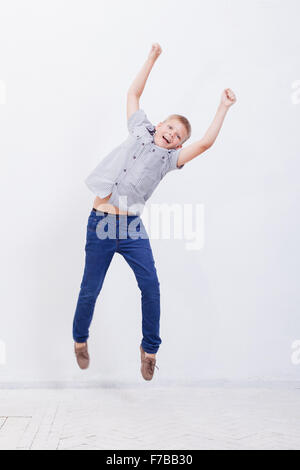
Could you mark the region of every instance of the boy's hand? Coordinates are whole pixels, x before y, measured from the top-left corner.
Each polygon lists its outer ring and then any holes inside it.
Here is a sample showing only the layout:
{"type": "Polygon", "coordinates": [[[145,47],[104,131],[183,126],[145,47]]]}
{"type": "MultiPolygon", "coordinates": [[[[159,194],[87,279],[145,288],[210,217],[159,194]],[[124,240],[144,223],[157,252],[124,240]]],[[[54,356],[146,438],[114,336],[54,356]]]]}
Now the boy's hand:
{"type": "Polygon", "coordinates": [[[161,47],[158,43],[154,43],[153,45],[152,43],[152,47],[150,52],[148,58],[149,59],[153,61],[156,61],[159,56],[160,55],[162,51],[161,47]]]}
{"type": "Polygon", "coordinates": [[[229,88],[228,88],[224,90],[221,97],[221,104],[229,108],[231,106],[236,102],[236,97],[233,91],[229,88]]]}

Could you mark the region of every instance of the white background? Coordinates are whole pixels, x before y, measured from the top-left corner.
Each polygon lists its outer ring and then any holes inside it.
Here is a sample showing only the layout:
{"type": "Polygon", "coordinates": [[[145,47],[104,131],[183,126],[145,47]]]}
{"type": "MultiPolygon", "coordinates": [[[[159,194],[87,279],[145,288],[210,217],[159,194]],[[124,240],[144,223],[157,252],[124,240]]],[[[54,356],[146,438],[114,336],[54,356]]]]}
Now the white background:
{"type": "Polygon", "coordinates": [[[6,101],[0,105],[1,201],[1,302],[0,339],[6,346],[6,363],[0,365],[0,382],[142,381],[139,371],[139,345],[141,337],[140,293],[132,271],[120,255],[114,257],[97,302],[89,343],[92,360],[90,370],[79,371],[73,356],[72,323],[83,271],[86,225],[94,197],[83,181],[101,159],[127,136],[126,115],[126,92],[147,56],[153,42],[159,42],[164,50],[153,69],[141,100],[141,105],[154,125],[173,112],[187,116],[193,126],[190,143],[202,137],[215,114],[222,90],[231,86],[239,100],[229,112],[215,145],[205,154],[165,178],[148,203],[205,204],[205,247],[199,251],[187,251],[185,240],[155,240],[151,241],[161,286],[161,336],[163,341],[158,356],[159,371],[156,382],[181,381],[191,382],[206,379],[294,379],[299,377],[300,367],[291,363],[292,342],[300,338],[299,301],[299,132],[300,104],[293,97],[293,83],[300,78],[299,1],[283,0],[146,1],[0,0],[0,78],[6,86],[6,101]]]}

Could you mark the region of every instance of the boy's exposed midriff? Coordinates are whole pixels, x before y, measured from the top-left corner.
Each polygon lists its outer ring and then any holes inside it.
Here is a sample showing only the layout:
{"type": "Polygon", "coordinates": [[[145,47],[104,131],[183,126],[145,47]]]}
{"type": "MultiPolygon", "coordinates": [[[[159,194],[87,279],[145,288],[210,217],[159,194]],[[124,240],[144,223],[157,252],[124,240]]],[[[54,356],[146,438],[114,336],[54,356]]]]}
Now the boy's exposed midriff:
{"type": "Polygon", "coordinates": [[[95,198],[93,207],[99,211],[107,212],[113,214],[131,215],[135,215],[125,211],[121,211],[118,207],[111,204],[107,202],[111,196],[111,192],[109,195],[104,198],[97,197],[95,198]]]}

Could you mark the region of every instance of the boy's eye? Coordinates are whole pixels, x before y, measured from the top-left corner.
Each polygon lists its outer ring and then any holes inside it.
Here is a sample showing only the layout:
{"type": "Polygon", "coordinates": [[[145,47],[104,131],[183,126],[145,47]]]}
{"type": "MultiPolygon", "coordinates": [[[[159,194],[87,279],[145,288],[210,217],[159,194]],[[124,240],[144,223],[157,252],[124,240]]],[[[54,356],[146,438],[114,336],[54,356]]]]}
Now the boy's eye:
{"type": "MultiPolygon", "coordinates": [[[[178,134],[177,136],[180,141],[180,136],[178,134]]],[[[169,128],[172,129],[172,126],[168,125],[169,128]]]]}

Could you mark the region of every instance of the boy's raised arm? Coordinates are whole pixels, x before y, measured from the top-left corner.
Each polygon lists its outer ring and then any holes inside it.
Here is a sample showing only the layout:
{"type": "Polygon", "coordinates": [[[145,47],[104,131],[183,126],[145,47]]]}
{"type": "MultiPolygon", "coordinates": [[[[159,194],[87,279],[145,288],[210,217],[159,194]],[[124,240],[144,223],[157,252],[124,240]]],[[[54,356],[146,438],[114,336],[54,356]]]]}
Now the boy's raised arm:
{"type": "Polygon", "coordinates": [[[230,88],[226,88],[222,93],[221,100],[219,105],[215,116],[212,123],[205,134],[202,139],[184,147],[181,149],[178,159],[178,167],[186,163],[194,158],[204,152],[212,146],[216,139],[219,133],[223,123],[225,117],[229,109],[236,101],[236,96],[230,88]]]}
{"type": "Polygon", "coordinates": [[[139,109],[139,101],[140,97],[143,92],[146,82],[154,64],[162,51],[161,47],[158,43],[154,43],[151,48],[151,50],[146,61],[139,72],[128,90],[127,97],[127,121],[131,115],[139,109]]]}

